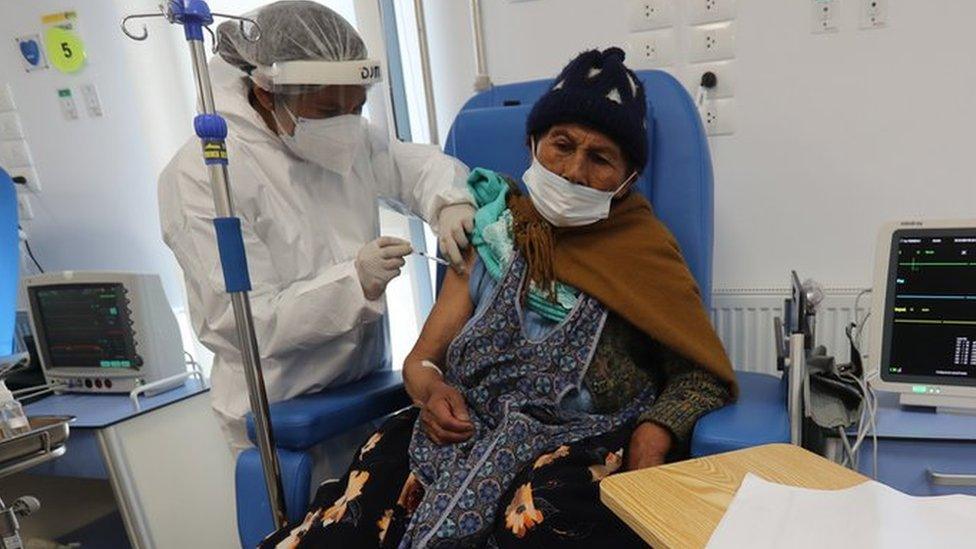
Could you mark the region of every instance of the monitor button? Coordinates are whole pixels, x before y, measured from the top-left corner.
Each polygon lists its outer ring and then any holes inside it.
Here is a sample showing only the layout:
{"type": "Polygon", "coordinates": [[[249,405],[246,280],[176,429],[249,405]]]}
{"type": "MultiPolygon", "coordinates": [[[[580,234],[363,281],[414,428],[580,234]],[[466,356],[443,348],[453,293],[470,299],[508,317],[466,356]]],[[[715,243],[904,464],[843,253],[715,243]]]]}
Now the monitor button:
{"type": "Polygon", "coordinates": [[[84,384],[86,388],[91,388],[92,386],[92,380],[90,379],[85,379],[84,384]]]}
{"type": "Polygon", "coordinates": [[[104,383],[106,388],[109,389],[113,388],[112,387],[112,382],[110,379],[106,379],[104,383]]]}
{"type": "Polygon", "coordinates": [[[94,382],[96,388],[102,388],[102,380],[100,379],[96,379],[94,382]]]}

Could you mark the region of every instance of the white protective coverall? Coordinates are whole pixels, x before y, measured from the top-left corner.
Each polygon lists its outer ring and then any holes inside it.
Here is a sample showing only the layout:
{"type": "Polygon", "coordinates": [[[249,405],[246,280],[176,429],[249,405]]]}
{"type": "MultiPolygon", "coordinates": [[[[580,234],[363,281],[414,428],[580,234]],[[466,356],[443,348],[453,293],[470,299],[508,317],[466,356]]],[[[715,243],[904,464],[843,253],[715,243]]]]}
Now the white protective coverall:
{"type": "MultiPolygon", "coordinates": [[[[403,143],[380,136],[374,128],[348,176],[342,177],[294,156],[248,102],[246,76],[217,56],[210,62],[217,108],[227,121],[230,183],[236,216],[240,217],[253,290],[250,297],[269,401],[273,402],[356,380],[381,367],[386,356],[385,300],[368,301],[364,296],[353,260],[362,246],[379,236],[378,198],[395,200],[427,221],[434,220],[442,206],[473,201],[465,187],[467,167],[432,146],[403,143]]],[[[225,290],[212,221],[215,216],[210,183],[197,137],[188,140],[160,175],[159,202],[163,237],[184,271],[192,324],[197,336],[215,355],[212,373],[212,403],[235,450],[249,447],[242,418],[251,410],[230,299],[225,290]]]]}

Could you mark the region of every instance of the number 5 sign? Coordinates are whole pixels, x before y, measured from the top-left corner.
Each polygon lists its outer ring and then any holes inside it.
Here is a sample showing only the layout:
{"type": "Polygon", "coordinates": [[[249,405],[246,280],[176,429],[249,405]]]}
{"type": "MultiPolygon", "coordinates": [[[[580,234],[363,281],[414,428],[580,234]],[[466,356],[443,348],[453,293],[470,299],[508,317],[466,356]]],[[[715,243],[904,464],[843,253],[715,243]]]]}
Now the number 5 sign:
{"type": "Polygon", "coordinates": [[[82,69],[85,63],[86,55],[84,44],[77,32],[77,16],[74,11],[49,14],[42,17],[42,21],[47,27],[44,33],[44,44],[50,64],[60,71],[66,73],[73,73],[82,69]]]}

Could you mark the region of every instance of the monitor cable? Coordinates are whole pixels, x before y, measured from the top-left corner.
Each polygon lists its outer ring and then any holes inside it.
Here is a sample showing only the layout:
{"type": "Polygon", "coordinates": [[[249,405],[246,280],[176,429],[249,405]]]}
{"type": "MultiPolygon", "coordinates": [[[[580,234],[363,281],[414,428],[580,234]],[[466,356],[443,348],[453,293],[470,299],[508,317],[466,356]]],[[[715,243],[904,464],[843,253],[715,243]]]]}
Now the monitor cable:
{"type": "Polygon", "coordinates": [[[20,239],[24,244],[24,247],[29,257],[39,272],[43,274],[45,271],[38,261],[32,249],[28,239],[26,233],[23,229],[22,226],[18,225],[18,231],[20,239]]]}
{"type": "Polygon", "coordinates": [[[59,382],[57,383],[49,383],[27,387],[13,391],[12,394],[19,400],[27,400],[51,392],[55,392],[67,389],[69,385],[59,382]]]}
{"type": "Polygon", "coordinates": [[[859,462],[859,452],[864,441],[869,435],[872,440],[872,477],[877,478],[877,434],[876,430],[877,420],[878,398],[870,384],[878,374],[873,371],[865,371],[862,365],[864,356],[861,345],[864,328],[871,315],[871,310],[867,311],[863,318],[858,318],[860,298],[871,293],[871,289],[864,289],[856,295],[854,302],[854,309],[855,321],[850,323],[845,330],[851,349],[851,370],[840,373],[841,377],[858,385],[864,395],[857,430],[853,444],[851,444],[846,431],[842,428],[837,429],[844,447],[845,455],[842,464],[856,470],[859,462]]]}

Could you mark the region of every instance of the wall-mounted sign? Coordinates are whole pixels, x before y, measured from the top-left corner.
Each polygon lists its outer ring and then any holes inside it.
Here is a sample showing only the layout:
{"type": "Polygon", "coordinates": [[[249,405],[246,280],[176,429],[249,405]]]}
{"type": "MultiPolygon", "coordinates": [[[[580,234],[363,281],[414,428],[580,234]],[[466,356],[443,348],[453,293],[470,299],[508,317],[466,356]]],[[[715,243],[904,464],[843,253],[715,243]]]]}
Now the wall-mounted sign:
{"type": "Polygon", "coordinates": [[[21,57],[21,61],[24,68],[27,72],[46,69],[48,66],[45,56],[40,36],[36,34],[14,38],[21,57]]]}
{"type": "Polygon", "coordinates": [[[41,18],[42,22],[46,27],[44,33],[44,45],[51,64],[60,71],[66,73],[73,73],[83,69],[86,59],[86,53],[84,44],[77,30],[77,14],[73,11],[65,11],[46,15],[41,18]]]}

